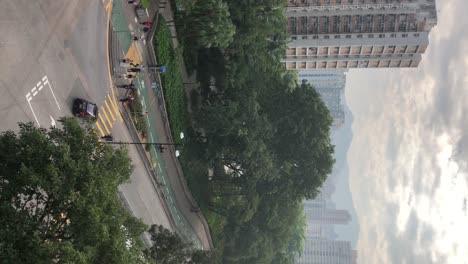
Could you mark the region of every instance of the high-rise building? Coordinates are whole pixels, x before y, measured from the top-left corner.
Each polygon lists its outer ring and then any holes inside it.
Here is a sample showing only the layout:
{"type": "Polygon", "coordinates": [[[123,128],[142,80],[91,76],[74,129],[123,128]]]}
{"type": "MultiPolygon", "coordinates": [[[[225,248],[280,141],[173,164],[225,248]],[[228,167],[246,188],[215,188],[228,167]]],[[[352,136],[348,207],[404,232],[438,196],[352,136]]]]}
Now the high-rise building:
{"type": "Polygon", "coordinates": [[[288,69],[323,69],[346,68],[362,68],[417,67],[421,60],[421,56],[428,46],[428,35],[431,28],[437,24],[437,16],[435,0],[288,0],[286,14],[288,18],[287,28],[291,38],[284,61],[288,69]]]}
{"type": "Polygon", "coordinates": [[[349,223],[351,219],[350,213],[346,210],[330,208],[331,206],[327,204],[327,201],[320,196],[312,200],[306,200],[304,203],[304,209],[307,219],[308,224],[331,225],[339,224],[340,225],[344,225],[349,223]]]}
{"type": "Polygon", "coordinates": [[[349,241],[334,241],[324,240],[310,239],[306,239],[304,243],[304,251],[302,256],[296,260],[295,264],[353,264],[353,255],[351,245],[349,241]]]}
{"type": "Polygon", "coordinates": [[[298,76],[298,81],[300,82],[305,80],[314,87],[321,96],[322,99],[329,110],[333,120],[333,126],[336,128],[341,126],[345,122],[344,102],[344,91],[346,82],[345,69],[329,69],[327,70],[300,70],[298,76]]]}

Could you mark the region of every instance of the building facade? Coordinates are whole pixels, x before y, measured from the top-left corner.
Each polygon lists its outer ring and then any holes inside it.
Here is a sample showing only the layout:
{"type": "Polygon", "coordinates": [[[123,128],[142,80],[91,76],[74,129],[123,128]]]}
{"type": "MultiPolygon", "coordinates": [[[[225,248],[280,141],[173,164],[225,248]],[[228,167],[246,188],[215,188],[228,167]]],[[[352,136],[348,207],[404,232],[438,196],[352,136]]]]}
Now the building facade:
{"type": "Polygon", "coordinates": [[[345,119],[344,104],[344,91],[346,83],[346,78],[344,69],[330,69],[326,70],[300,70],[298,76],[298,82],[306,81],[314,87],[321,96],[322,99],[329,110],[333,120],[333,126],[337,128],[344,124],[345,119]]]}
{"type": "Polygon", "coordinates": [[[304,242],[304,251],[302,256],[296,260],[295,264],[353,264],[355,258],[349,241],[330,241],[326,240],[306,239],[304,242]]]}
{"type": "Polygon", "coordinates": [[[421,56],[428,46],[428,33],[437,22],[437,16],[435,0],[288,0],[286,14],[288,18],[288,32],[291,38],[284,61],[288,69],[325,69],[348,68],[364,68],[417,67],[421,60],[421,56]]]}

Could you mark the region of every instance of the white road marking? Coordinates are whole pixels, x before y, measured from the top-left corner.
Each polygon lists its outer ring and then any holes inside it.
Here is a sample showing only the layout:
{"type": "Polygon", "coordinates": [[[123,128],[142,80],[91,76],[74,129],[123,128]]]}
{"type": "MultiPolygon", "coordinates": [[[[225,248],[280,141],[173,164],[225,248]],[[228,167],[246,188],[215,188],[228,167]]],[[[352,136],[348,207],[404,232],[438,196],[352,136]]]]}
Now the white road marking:
{"type": "Polygon", "coordinates": [[[138,21],[137,17],[134,17],[135,24],[136,23],[138,23],[138,21]]]}
{"type": "Polygon", "coordinates": [[[148,127],[150,127],[150,121],[148,115],[149,114],[146,114],[147,124],[148,122],[148,127]]]}
{"type": "Polygon", "coordinates": [[[158,168],[160,173],[162,173],[162,170],[160,165],[158,168]]]}
{"type": "Polygon", "coordinates": [[[45,86],[46,82],[47,83],[52,93],[54,99],[60,111],[61,109],[54,93],[51,86],[49,81],[47,77],[48,76],[44,76],[42,80],[43,80],[45,86]]]}
{"type": "Polygon", "coordinates": [[[164,185],[165,183],[166,185],[165,178],[163,177],[161,177],[164,185]]]}
{"type": "Polygon", "coordinates": [[[30,108],[32,112],[37,124],[38,124],[39,127],[40,125],[40,124],[31,105],[30,101],[33,99],[31,98],[29,92],[26,96],[27,101],[30,108]]]}
{"type": "Polygon", "coordinates": [[[38,89],[38,91],[41,91],[43,89],[43,85],[40,85],[38,89]]]}
{"type": "Polygon", "coordinates": [[[36,96],[38,92],[37,91],[36,87],[34,87],[31,91],[34,97],[35,96],[36,96]]]}
{"type": "Polygon", "coordinates": [[[150,134],[152,142],[151,140],[151,143],[154,143],[154,139],[153,134],[150,134]]]}
{"type": "Polygon", "coordinates": [[[51,120],[51,127],[54,127],[55,129],[56,125],[56,121],[52,118],[53,117],[49,115],[49,116],[51,120]]]}

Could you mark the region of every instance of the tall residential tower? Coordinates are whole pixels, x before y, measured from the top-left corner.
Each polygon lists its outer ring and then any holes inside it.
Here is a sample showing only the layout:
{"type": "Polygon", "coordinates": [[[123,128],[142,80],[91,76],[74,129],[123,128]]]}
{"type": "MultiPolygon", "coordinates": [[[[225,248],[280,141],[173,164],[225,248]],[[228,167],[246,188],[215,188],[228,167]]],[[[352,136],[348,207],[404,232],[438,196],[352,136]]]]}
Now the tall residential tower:
{"type": "Polygon", "coordinates": [[[437,24],[437,16],[435,0],[288,0],[287,5],[288,29],[291,39],[284,61],[288,69],[324,69],[347,68],[378,68],[401,67],[417,67],[428,45],[428,35],[431,28],[437,24]]]}

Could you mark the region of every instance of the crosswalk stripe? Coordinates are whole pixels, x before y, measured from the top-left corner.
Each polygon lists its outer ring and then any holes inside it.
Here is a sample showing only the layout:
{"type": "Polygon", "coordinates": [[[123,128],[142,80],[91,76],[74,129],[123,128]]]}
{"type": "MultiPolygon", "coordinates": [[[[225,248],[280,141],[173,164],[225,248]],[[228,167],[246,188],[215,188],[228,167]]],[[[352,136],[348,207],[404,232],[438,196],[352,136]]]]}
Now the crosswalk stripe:
{"type": "Polygon", "coordinates": [[[117,114],[115,115],[118,115],[121,122],[123,122],[123,121],[122,117],[114,100],[111,96],[108,96],[110,102],[113,108],[115,113],[117,114]]]}
{"type": "Polygon", "coordinates": [[[108,112],[109,112],[114,122],[115,120],[116,122],[116,119],[114,115],[111,110],[111,108],[109,106],[107,102],[107,100],[104,101],[108,112]]]}
{"type": "Polygon", "coordinates": [[[107,121],[108,121],[109,127],[112,128],[113,126],[113,124],[110,120],[107,114],[107,113],[104,108],[101,108],[101,109],[105,116],[107,121]]]}
{"type": "Polygon", "coordinates": [[[106,124],[102,118],[102,115],[99,115],[99,119],[104,127],[108,134],[110,134],[110,131],[106,124]]]}
{"type": "Polygon", "coordinates": [[[104,136],[105,134],[102,129],[98,122],[96,120],[96,124],[95,122],[96,126],[101,134],[101,136],[104,136]]]}
{"type": "Polygon", "coordinates": [[[111,5],[112,1],[111,0],[106,4],[105,8],[107,12],[110,10],[111,5]]]}

